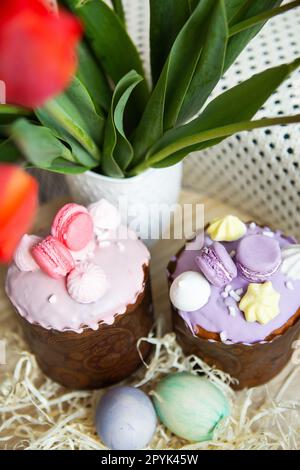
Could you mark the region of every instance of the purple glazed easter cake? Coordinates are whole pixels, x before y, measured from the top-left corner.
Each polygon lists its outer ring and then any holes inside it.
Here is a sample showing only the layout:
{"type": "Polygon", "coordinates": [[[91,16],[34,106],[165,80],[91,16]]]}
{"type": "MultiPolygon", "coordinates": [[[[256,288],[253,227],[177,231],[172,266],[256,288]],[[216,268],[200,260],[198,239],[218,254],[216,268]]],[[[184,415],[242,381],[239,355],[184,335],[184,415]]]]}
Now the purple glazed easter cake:
{"type": "Polygon", "coordinates": [[[259,226],[253,222],[246,224],[235,216],[227,216],[212,222],[204,231],[199,232],[194,240],[188,243],[169,263],[168,272],[174,327],[178,340],[186,354],[195,354],[210,364],[228,373],[239,381],[235,388],[251,387],[266,383],[281,371],[291,357],[293,343],[300,333],[300,247],[294,238],[285,236],[282,232],[259,226]]]}

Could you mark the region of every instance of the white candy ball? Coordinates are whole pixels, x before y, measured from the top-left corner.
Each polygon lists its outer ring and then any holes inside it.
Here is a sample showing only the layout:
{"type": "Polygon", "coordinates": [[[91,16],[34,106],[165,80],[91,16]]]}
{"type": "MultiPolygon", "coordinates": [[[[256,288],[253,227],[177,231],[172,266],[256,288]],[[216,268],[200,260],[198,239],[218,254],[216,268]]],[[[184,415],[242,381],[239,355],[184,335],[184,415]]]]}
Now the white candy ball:
{"type": "Polygon", "coordinates": [[[183,311],[189,312],[197,310],[207,304],[211,294],[211,288],[209,283],[203,275],[197,272],[191,271],[187,271],[178,276],[171,285],[170,292],[170,299],[174,307],[183,311]]]}

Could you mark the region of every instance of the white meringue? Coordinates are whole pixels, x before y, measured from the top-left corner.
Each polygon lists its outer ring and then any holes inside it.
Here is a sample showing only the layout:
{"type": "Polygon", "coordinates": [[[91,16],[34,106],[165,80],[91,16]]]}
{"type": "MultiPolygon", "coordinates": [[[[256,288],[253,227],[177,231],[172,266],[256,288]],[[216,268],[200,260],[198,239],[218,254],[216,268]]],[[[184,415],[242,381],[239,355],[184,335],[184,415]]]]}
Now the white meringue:
{"type": "Polygon", "coordinates": [[[69,274],[67,278],[67,289],[69,294],[76,302],[85,304],[92,303],[102,298],[108,289],[108,284],[106,276],[101,267],[91,262],[83,262],[75,266],[75,267],[69,274]]]}
{"type": "Polygon", "coordinates": [[[290,245],[287,247],[282,249],[282,259],[281,272],[291,279],[294,280],[300,280],[300,247],[299,243],[294,245],[290,245]]]}
{"type": "Polygon", "coordinates": [[[203,307],[209,300],[211,293],[211,288],[209,283],[203,275],[198,272],[191,271],[187,271],[178,276],[171,285],[170,292],[170,299],[174,307],[181,311],[190,312],[195,311],[203,307]]]}
{"type": "Polygon", "coordinates": [[[18,246],[14,256],[14,261],[20,271],[31,272],[39,270],[39,267],[35,261],[31,253],[31,248],[42,240],[42,238],[34,235],[29,235],[25,234],[22,238],[18,246]]]}
{"type": "Polygon", "coordinates": [[[101,199],[100,201],[92,204],[88,206],[88,210],[93,220],[96,233],[106,232],[107,231],[112,231],[116,230],[119,226],[121,222],[121,217],[119,211],[110,203],[105,199],[101,199]]]}

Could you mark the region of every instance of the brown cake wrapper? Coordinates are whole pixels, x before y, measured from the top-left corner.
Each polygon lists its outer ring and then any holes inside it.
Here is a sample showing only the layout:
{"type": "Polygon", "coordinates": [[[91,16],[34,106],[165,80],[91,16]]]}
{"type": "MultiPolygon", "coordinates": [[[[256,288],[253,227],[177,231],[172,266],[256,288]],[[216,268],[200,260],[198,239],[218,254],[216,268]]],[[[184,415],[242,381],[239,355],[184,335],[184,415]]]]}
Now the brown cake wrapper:
{"type": "MultiPolygon", "coordinates": [[[[273,332],[265,341],[252,344],[236,343],[225,343],[220,340],[219,334],[207,331],[199,327],[194,334],[175,308],[171,304],[173,326],[178,342],[186,355],[196,355],[208,364],[229,374],[233,378],[237,379],[238,383],[232,384],[232,387],[237,390],[258,386],[266,383],[275,377],[286,365],[292,356],[293,350],[292,346],[294,341],[300,336],[300,308],[283,327],[273,332]]],[[[182,251],[181,249],[176,258],[171,261],[168,266],[168,270],[169,286],[173,280],[172,275],[175,271],[178,257],[182,251]]]]}
{"type": "Polygon", "coordinates": [[[86,329],[81,333],[69,331],[60,332],[52,329],[48,330],[39,325],[30,323],[18,313],[18,317],[22,325],[25,337],[31,350],[35,355],[38,365],[47,376],[65,387],[73,389],[93,389],[98,388],[121,381],[133,373],[142,364],[140,354],[145,360],[151,349],[151,345],[143,341],[138,350],[137,343],[140,338],[148,335],[153,325],[153,310],[151,290],[148,267],[144,267],[145,284],[134,305],[129,305],[125,313],[115,316],[115,321],[111,326],[100,322],[98,330],[86,329]]]}

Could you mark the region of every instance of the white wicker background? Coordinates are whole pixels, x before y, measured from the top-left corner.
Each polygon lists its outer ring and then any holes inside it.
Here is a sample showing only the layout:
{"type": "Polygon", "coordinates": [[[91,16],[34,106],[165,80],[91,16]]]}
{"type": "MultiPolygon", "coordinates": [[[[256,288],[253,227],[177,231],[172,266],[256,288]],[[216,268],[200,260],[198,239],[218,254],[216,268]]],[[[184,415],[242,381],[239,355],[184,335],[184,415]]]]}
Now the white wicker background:
{"type": "MultiPolygon", "coordinates": [[[[228,139],[214,148],[189,156],[185,161],[183,187],[211,195],[244,209],[256,217],[268,223],[290,231],[296,235],[300,233],[300,125],[288,126],[242,133],[228,139]]],[[[251,43],[224,77],[215,91],[214,96],[267,67],[291,61],[300,55],[300,7],[298,9],[271,20],[251,43]]],[[[128,29],[142,56],[147,71],[149,72],[149,0],[124,0],[128,29]]],[[[274,116],[284,114],[296,114],[300,112],[300,71],[297,71],[270,99],[256,117],[274,116]]],[[[44,175],[42,182],[43,195],[47,197],[56,195],[66,191],[61,179],[44,175]]]]}

